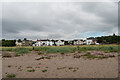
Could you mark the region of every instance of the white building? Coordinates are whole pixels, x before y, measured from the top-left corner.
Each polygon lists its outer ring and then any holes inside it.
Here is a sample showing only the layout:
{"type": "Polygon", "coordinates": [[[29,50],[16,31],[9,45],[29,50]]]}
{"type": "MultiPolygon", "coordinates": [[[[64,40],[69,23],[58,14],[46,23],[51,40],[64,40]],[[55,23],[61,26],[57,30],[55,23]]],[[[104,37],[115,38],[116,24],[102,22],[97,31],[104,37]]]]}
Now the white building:
{"type": "Polygon", "coordinates": [[[18,46],[22,46],[22,42],[18,42],[18,41],[17,39],[15,43],[17,47],[18,46]]]}
{"type": "Polygon", "coordinates": [[[95,39],[87,39],[86,42],[87,45],[92,45],[90,44],[98,45],[100,44],[96,42],[98,41],[95,39]]]}
{"type": "Polygon", "coordinates": [[[80,39],[74,40],[74,43],[72,44],[77,45],[81,45],[86,44],[86,40],[80,39]]]}
{"type": "Polygon", "coordinates": [[[91,45],[93,41],[92,39],[90,40],[86,40],[86,44],[89,45],[91,45]]]}
{"type": "Polygon", "coordinates": [[[64,40],[55,40],[43,39],[45,40],[41,39],[43,40],[37,40],[35,44],[32,45],[35,46],[54,46],[52,45],[60,46],[64,45],[64,40]]]}
{"type": "Polygon", "coordinates": [[[56,40],[55,43],[57,46],[61,46],[64,45],[64,40],[56,40]]]}
{"type": "Polygon", "coordinates": [[[32,46],[51,46],[55,43],[54,42],[48,39],[44,39],[40,40],[36,40],[38,41],[32,46]]]}

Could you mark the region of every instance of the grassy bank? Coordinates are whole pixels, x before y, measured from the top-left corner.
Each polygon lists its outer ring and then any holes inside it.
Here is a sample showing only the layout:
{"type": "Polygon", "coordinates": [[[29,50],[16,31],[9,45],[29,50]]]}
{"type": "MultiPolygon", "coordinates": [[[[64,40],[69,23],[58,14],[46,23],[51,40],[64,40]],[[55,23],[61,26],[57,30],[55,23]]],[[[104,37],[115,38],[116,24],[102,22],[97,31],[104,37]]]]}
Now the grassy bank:
{"type": "Polygon", "coordinates": [[[92,50],[103,51],[106,53],[113,52],[118,52],[119,49],[118,49],[120,46],[120,45],[85,45],[81,46],[48,46],[44,47],[46,46],[38,47],[34,47],[34,50],[33,47],[1,47],[0,50],[5,51],[13,51],[19,53],[29,53],[31,51],[40,51],[44,53],[74,53],[76,51],[80,52],[79,53],[83,51],[88,51],[92,50]]]}

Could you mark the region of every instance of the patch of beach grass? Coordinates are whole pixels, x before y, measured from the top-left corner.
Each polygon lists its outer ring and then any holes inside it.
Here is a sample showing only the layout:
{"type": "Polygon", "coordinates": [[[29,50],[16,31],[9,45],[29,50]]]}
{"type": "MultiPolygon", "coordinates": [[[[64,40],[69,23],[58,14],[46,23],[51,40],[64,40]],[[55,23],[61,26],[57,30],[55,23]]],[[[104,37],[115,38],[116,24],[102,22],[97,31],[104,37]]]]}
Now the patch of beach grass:
{"type": "Polygon", "coordinates": [[[67,67],[58,67],[57,70],[65,69],[67,67]]]}
{"type": "Polygon", "coordinates": [[[44,52],[42,51],[38,51],[38,55],[44,54],[44,52]]]}
{"type": "Polygon", "coordinates": [[[47,72],[46,68],[45,70],[42,70],[42,72],[47,72]]]}
{"type": "Polygon", "coordinates": [[[15,53],[15,57],[17,57],[21,56],[21,55],[17,53],[16,55],[15,53]]]}
{"type": "Polygon", "coordinates": [[[14,74],[7,74],[6,77],[9,78],[13,78],[17,76],[14,74]]]}
{"type": "Polygon", "coordinates": [[[26,68],[33,68],[31,66],[27,66],[26,68]]]}
{"type": "Polygon", "coordinates": [[[21,54],[29,53],[30,51],[26,48],[16,48],[12,51],[14,51],[21,54]]]}
{"type": "Polygon", "coordinates": [[[13,67],[10,65],[8,65],[8,68],[13,67]]]}
{"type": "Polygon", "coordinates": [[[30,69],[32,70],[26,70],[29,72],[35,72],[35,69],[30,69]]]}
{"type": "Polygon", "coordinates": [[[9,58],[13,56],[9,53],[5,53],[1,55],[4,56],[2,57],[9,58]]]}

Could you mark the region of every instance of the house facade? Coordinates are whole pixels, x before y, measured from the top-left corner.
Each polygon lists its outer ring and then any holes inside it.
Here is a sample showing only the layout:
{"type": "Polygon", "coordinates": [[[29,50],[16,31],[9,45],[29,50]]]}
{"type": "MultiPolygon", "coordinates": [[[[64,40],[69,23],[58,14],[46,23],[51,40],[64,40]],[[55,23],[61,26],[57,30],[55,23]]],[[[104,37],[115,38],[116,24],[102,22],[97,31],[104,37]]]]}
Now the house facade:
{"type": "Polygon", "coordinates": [[[17,39],[15,43],[17,47],[18,46],[32,46],[33,41],[31,40],[24,40],[19,42],[17,39]]]}
{"type": "Polygon", "coordinates": [[[86,42],[87,45],[99,45],[99,43],[97,43],[97,39],[87,39],[86,42]]]}
{"type": "Polygon", "coordinates": [[[64,40],[54,40],[44,39],[40,39],[42,40],[37,40],[35,44],[32,45],[35,46],[52,46],[57,45],[55,46],[60,46],[64,45],[64,40]]]}
{"type": "Polygon", "coordinates": [[[54,43],[58,46],[63,46],[64,44],[64,40],[58,40],[54,43]]]}
{"type": "Polygon", "coordinates": [[[48,39],[39,39],[41,40],[37,40],[35,44],[32,45],[34,46],[51,46],[55,43],[54,42],[48,39]]]}
{"type": "Polygon", "coordinates": [[[74,45],[81,45],[86,44],[86,40],[80,39],[76,39],[78,40],[74,40],[74,45]]]}

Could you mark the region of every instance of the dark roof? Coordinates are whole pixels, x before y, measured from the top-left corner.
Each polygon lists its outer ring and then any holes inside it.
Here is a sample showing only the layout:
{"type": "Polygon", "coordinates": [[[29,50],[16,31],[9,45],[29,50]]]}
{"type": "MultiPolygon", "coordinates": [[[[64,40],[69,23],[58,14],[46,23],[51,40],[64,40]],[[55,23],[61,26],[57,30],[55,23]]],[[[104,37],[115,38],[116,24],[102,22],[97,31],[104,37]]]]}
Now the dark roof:
{"type": "Polygon", "coordinates": [[[41,40],[36,40],[39,41],[51,41],[48,39],[39,39],[41,40]]]}

